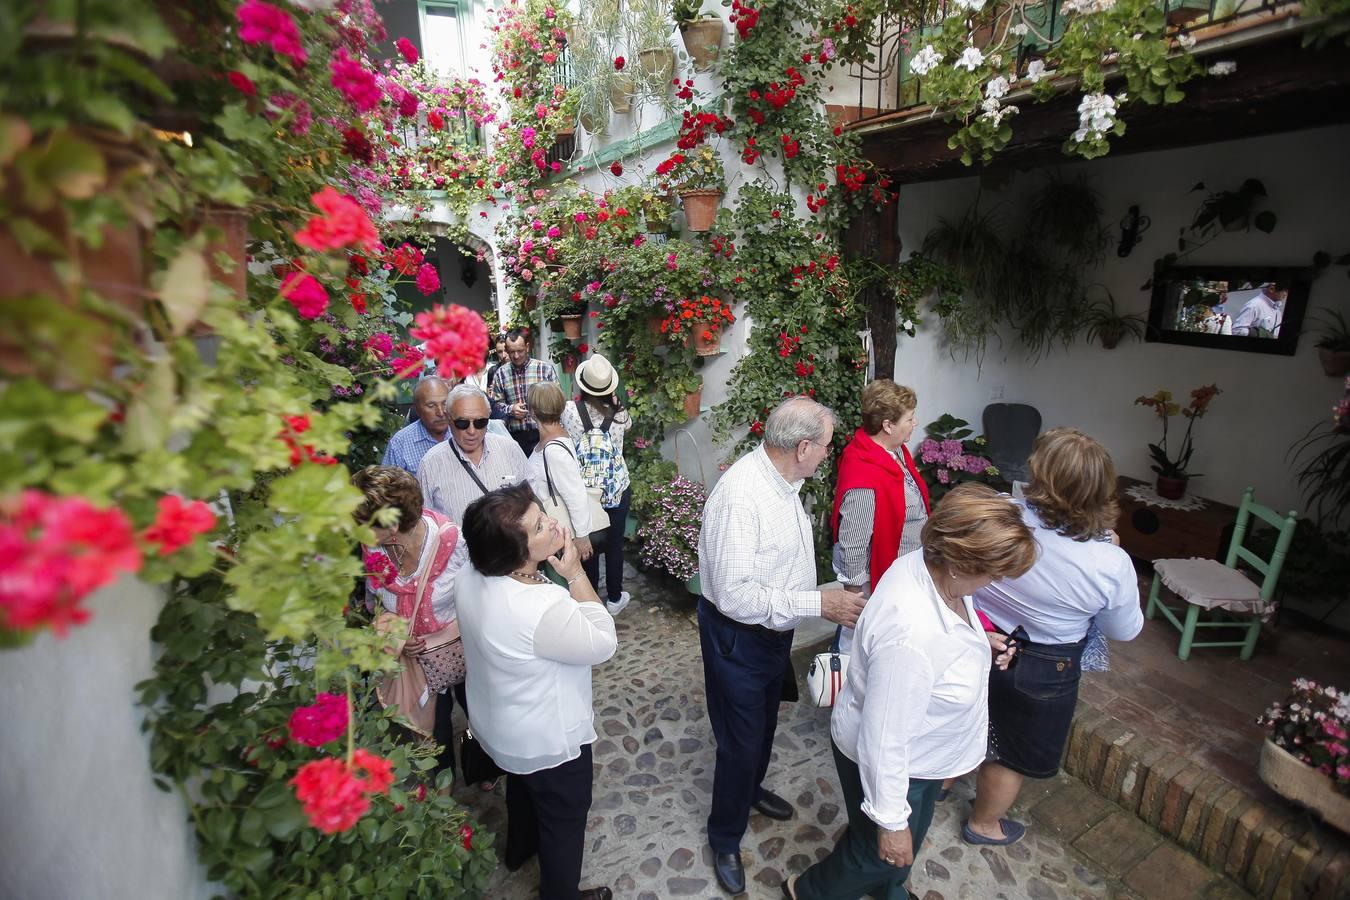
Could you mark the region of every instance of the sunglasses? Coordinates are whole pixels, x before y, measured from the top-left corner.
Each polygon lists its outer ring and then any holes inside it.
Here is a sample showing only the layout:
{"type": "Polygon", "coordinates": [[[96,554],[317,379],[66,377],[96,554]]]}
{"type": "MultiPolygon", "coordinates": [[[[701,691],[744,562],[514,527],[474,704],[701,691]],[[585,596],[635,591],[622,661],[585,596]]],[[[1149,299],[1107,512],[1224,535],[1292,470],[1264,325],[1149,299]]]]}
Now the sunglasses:
{"type": "Polygon", "coordinates": [[[474,419],[460,418],[452,419],[452,424],[456,430],[464,431],[469,429],[470,425],[475,429],[480,431],[486,429],[490,421],[488,417],[474,419]]]}

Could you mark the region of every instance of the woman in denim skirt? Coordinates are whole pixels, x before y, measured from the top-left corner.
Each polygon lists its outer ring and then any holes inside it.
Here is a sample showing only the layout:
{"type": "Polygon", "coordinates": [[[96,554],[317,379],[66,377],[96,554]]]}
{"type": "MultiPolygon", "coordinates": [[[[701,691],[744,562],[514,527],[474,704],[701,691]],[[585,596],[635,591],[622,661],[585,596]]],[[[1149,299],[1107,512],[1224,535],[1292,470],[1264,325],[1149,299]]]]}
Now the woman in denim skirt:
{"type": "Polygon", "coordinates": [[[1024,778],[1048,778],[1057,774],[1076,704],[1083,652],[1092,622],[1108,640],[1132,640],[1143,625],[1137,577],[1129,557],[1119,546],[1112,528],[1118,516],[1115,469],[1109,453],[1098,441],[1073,428],[1056,428],[1038,437],[1029,461],[1031,480],[1024,492],[1024,521],[1034,532],[1040,551],[1036,564],[1023,576],[996,582],[976,592],[975,605],[1005,635],[1022,628],[1013,665],[990,673],[990,758],[980,767],[973,813],[963,828],[963,838],[970,844],[1006,845],[1017,841],[1025,834],[1025,825],[1003,817],[1016,799],[1024,778]]]}

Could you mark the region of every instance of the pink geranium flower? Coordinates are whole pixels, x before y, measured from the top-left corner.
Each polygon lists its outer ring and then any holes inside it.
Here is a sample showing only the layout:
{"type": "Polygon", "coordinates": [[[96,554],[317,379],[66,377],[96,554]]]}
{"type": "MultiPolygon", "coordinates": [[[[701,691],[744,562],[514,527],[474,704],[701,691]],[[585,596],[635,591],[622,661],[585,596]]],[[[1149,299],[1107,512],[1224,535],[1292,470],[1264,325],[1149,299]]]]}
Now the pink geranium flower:
{"type": "Polygon", "coordinates": [[[289,13],[278,7],[260,0],[246,0],[238,9],[236,14],[240,24],[239,39],[246,44],[268,44],[277,53],[288,58],[297,67],[303,66],[307,60],[307,53],[303,45],[298,27],[289,13]]]}

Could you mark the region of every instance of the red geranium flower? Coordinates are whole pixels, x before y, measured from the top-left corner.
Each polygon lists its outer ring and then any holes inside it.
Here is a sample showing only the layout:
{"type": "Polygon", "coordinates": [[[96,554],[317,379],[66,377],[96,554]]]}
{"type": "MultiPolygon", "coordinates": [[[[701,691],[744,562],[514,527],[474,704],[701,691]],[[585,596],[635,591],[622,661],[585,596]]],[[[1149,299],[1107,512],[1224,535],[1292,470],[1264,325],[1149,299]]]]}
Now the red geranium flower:
{"type": "Polygon", "coordinates": [[[316,319],[326,311],[329,303],[328,294],[320,283],[311,275],[299,272],[290,272],[281,285],[280,294],[294,306],[301,317],[310,320],[316,319]]]}
{"type": "Polygon", "coordinates": [[[394,43],[397,49],[409,65],[416,65],[420,58],[419,53],[415,45],[406,37],[401,37],[394,43]]]}
{"type": "Polygon", "coordinates": [[[304,247],[321,252],[348,246],[360,246],[369,251],[375,248],[379,241],[378,234],[368,215],[357,201],[340,193],[331,186],[327,186],[310,198],[321,214],[312,217],[295,235],[296,242],[304,247]]]}
{"type": "Polygon", "coordinates": [[[317,695],[314,705],[296,707],[289,719],[288,728],[291,739],[310,747],[317,747],[336,739],[347,731],[349,716],[348,702],[345,696],[322,692],[317,695]]]}
{"type": "Polygon", "coordinates": [[[166,495],[158,501],[158,514],[155,522],[143,532],[142,537],[146,542],[160,544],[159,555],[166,556],[191,543],[197,535],[209,532],[215,525],[216,517],[207,504],[197,499],[185,505],[178,495],[166,495]]]}
{"type": "Polygon", "coordinates": [[[414,326],[408,331],[412,337],[425,342],[426,357],[436,361],[438,374],[442,377],[464,378],[478,371],[483,365],[488,349],[488,330],[482,319],[477,313],[457,305],[444,306],[436,303],[430,311],[417,314],[414,326]]]}
{"type": "Polygon", "coordinates": [[[279,7],[257,0],[245,0],[236,13],[240,25],[239,38],[245,44],[269,44],[274,52],[286,57],[297,67],[303,66],[307,60],[307,53],[302,44],[299,29],[290,14],[279,7]]]}
{"type": "Polygon", "coordinates": [[[435,267],[428,263],[424,263],[418,269],[415,281],[417,289],[425,296],[430,296],[439,290],[441,286],[438,273],[435,267]]]}
{"type": "Polygon", "coordinates": [[[610,169],[611,173],[616,177],[622,176],[624,170],[620,161],[616,160],[611,163],[610,169]]]}
{"type": "Polygon", "coordinates": [[[623,56],[617,56],[614,61],[614,67],[616,71],[620,71],[624,68],[626,61],[623,56]]]}
{"type": "Polygon", "coordinates": [[[240,71],[229,71],[226,76],[231,85],[246,96],[252,97],[257,95],[257,89],[255,83],[240,71]]]}

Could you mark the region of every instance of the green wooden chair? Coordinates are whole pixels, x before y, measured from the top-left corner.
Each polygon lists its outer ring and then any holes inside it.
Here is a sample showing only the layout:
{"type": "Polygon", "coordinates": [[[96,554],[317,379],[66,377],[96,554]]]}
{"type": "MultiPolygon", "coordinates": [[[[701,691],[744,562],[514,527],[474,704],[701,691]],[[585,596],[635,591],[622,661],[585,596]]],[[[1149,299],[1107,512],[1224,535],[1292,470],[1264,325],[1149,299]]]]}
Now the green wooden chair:
{"type": "Polygon", "coordinates": [[[1198,558],[1156,560],[1146,614],[1151,620],[1160,612],[1182,634],[1178,655],[1181,660],[1187,660],[1193,647],[1241,647],[1240,659],[1247,660],[1252,656],[1262,623],[1272,613],[1271,600],[1295,530],[1297,514],[1294,510],[1283,516],[1271,508],[1254,502],[1252,488],[1248,487],[1244,493],[1225,562],[1198,558]],[[1249,517],[1254,514],[1279,531],[1273,552],[1269,559],[1262,559],[1243,545],[1248,529],[1249,517]],[[1199,642],[1195,638],[1197,628],[1246,629],[1243,640],[1199,642]],[[1186,604],[1185,619],[1181,619],[1181,607],[1168,607],[1159,596],[1164,585],[1186,604]],[[1258,586],[1236,569],[1239,559],[1263,577],[1258,586]],[[1214,616],[1202,622],[1201,610],[1214,616]]]}

